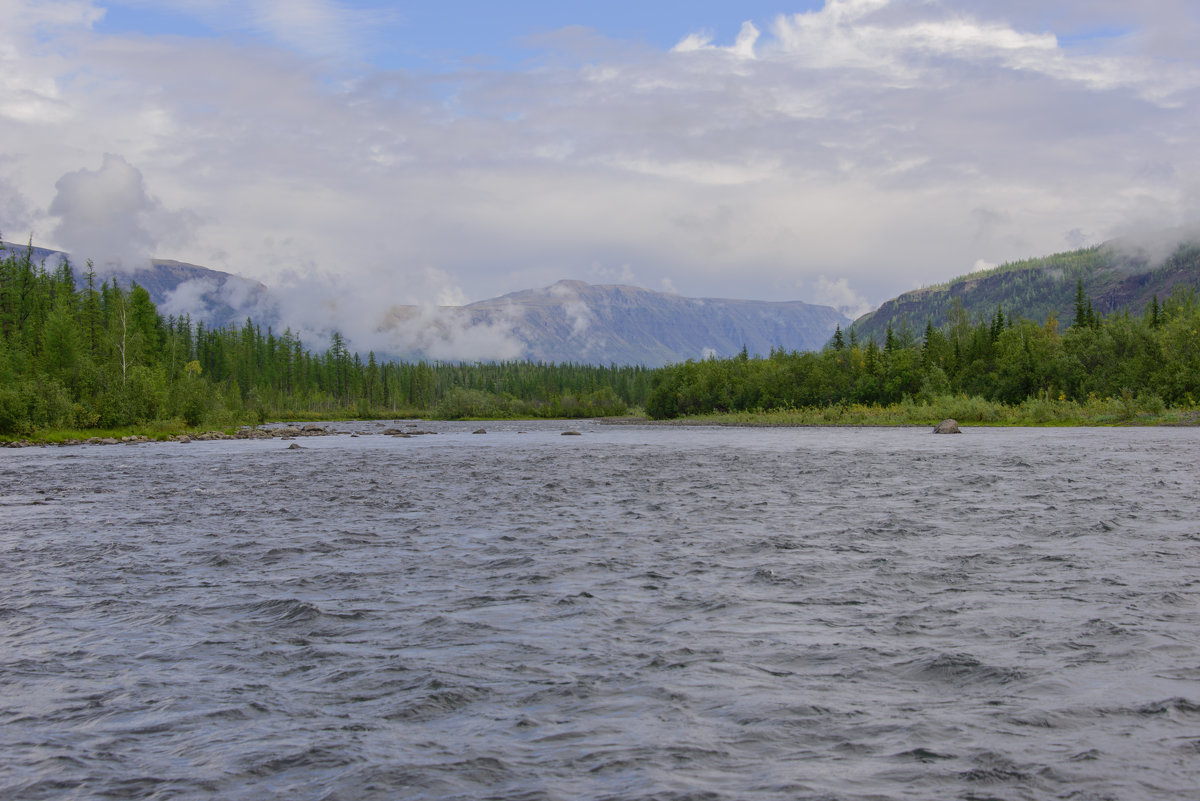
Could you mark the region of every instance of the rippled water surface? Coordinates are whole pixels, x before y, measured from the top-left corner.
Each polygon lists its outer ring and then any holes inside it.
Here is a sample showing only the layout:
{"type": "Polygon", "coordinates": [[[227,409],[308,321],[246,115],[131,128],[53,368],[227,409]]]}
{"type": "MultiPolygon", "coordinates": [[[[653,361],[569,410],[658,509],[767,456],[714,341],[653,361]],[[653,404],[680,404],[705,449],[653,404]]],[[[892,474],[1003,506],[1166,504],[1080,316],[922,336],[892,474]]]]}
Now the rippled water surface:
{"type": "Polygon", "coordinates": [[[490,425],[431,424],[439,434],[408,439],[344,435],[302,440],[297,451],[276,440],[0,450],[0,798],[144,798],[303,799],[1193,799],[1200,784],[1199,429],[968,429],[962,436],[932,436],[927,429],[739,429],[616,427],[584,422],[581,437],[562,437],[563,423],[490,425]]]}

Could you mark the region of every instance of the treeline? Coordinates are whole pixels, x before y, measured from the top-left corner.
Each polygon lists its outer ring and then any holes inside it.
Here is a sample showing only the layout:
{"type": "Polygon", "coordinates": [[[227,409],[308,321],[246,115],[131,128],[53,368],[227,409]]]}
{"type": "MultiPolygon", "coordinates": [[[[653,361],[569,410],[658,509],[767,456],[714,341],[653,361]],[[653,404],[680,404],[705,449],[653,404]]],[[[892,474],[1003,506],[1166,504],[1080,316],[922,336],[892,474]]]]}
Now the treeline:
{"type": "Polygon", "coordinates": [[[223,427],[272,419],[411,416],[464,417],[559,417],[617,415],[646,402],[650,380],[646,368],[513,362],[480,364],[378,361],[372,352],[363,360],[336,331],[322,352],[310,351],[290,329],[278,334],[246,320],[245,325],[214,329],[181,318],[160,316],[145,289],[135,284],[125,291],[113,281],[98,283],[90,262],[81,282],[68,261],[49,269],[32,259],[32,248],[0,250],[0,435],[25,434],[39,428],[116,428],[158,421],[179,421],[191,427],[223,427]]]}
{"type": "Polygon", "coordinates": [[[961,305],[951,311],[949,325],[941,329],[928,323],[922,336],[887,328],[882,344],[837,331],[832,343],[819,353],[773,352],[768,358],[752,359],[745,356],[679,364],[658,370],[645,408],[648,415],[659,419],[698,414],[811,408],[853,404],[885,405],[959,395],[1014,405],[1035,398],[1082,402],[1098,398],[1124,398],[1129,405],[1155,413],[1167,405],[1193,407],[1200,395],[1200,306],[1191,290],[1181,289],[1161,304],[1156,297],[1142,315],[1096,313],[1080,282],[1077,286],[1074,322],[1063,332],[1053,314],[1041,322],[1014,318],[998,307],[991,319],[971,321],[961,305]]]}

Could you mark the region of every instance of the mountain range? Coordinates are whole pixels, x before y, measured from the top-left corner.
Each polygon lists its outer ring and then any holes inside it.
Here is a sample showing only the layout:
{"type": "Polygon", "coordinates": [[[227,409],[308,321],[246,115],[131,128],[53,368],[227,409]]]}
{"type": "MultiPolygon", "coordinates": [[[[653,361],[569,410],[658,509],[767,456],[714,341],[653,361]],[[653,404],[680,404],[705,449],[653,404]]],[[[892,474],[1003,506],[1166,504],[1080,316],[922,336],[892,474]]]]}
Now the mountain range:
{"type": "MultiPolygon", "coordinates": [[[[522,360],[600,364],[641,364],[649,367],[711,356],[730,357],[745,349],[751,355],[766,355],[773,350],[818,350],[828,344],[836,328],[850,329],[859,340],[883,342],[888,328],[903,336],[918,337],[928,324],[944,328],[957,315],[972,322],[993,317],[999,308],[1005,315],[1042,321],[1055,316],[1064,327],[1073,320],[1079,286],[1097,313],[1142,312],[1157,298],[1161,303],[1181,288],[1200,294],[1200,237],[1177,231],[1159,234],[1157,244],[1124,240],[973,272],[940,285],[907,291],[853,322],[834,308],[795,301],[776,302],[687,297],[623,285],[596,285],[571,280],[460,306],[394,306],[375,324],[373,349],[383,359],[459,361],[522,360]]],[[[261,326],[290,327],[320,341],[330,331],[316,331],[314,321],[287,318],[267,286],[235,275],[177,261],[156,260],[143,269],[120,273],[97,271],[100,281],[112,275],[124,287],[135,281],[147,289],[162,315],[188,315],[210,327],[239,324],[249,317],[261,326]]],[[[33,247],[32,258],[52,269],[65,254],[33,247]]],[[[368,350],[362,343],[350,342],[351,349],[368,350]]],[[[77,280],[84,280],[77,264],[77,280]]]]}
{"type": "MultiPolygon", "coordinates": [[[[466,361],[503,359],[600,364],[639,364],[650,367],[710,356],[731,357],[745,348],[750,355],[767,355],[773,350],[816,350],[826,345],[838,326],[846,327],[851,321],[832,307],[796,301],[775,302],[708,298],[692,298],[625,285],[599,285],[564,280],[546,288],[521,291],[463,306],[393,306],[378,324],[376,356],[384,359],[466,361]]],[[[311,331],[311,321],[287,319],[265,285],[230,274],[182,262],[157,259],[143,269],[120,272],[97,269],[97,282],[112,278],[127,288],[133,281],[146,288],[161,314],[188,315],[212,328],[240,323],[250,316],[260,327],[287,325],[298,331],[311,331]]],[[[33,248],[32,258],[52,270],[66,254],[42,248],[33,248]]],[[[81,266],[73,264],[78,282],[84,281],[81,266]]],[[[351,341],[351,349],[367,349],[351,341]]]]}
{"type": "MultiPolygon", "coordinates": [[[[623,285],[596,285],[565,279],[543,289],[521,291],[459,307],[440,307],[433,317],[433,328],[423,327],[425,332],[486,330],[499,337],[508,337],[514,353],[519,352],[519,358],[547,362],[660,365],[710,356],[729,357],[745,349],[751,355],[767,355],[773,350],[820,350],[838,326],[850,321],[834,308],[796,301],[776,302],[687,297],[623,285]]],[[[428,312],[419,306],[395,307],[384,324],[398,331],[411,329],[412,320],[429,321],[428,312]]],[[[429,350],[427,341],[417,337],[415,351],[401,355],[411,358],[429,350]]]]}

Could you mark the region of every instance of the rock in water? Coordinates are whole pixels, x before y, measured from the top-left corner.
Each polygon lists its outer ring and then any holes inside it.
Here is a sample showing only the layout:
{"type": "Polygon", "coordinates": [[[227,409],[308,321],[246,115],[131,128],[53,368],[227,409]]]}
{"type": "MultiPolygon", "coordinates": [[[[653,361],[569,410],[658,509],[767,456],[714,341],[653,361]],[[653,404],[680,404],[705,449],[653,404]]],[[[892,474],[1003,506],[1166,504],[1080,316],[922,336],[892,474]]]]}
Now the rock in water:
{"type": "Polygon", "coordinates": [[[485,434],[487,433],[486,429],[481,428],[474,431],[473,430],[473,434],[485,434]]]}
{"type": "Polygon", "coordinates": [[[938,434],[959,434],[961,431],[956,420],[952,419],[946,419],[941,422],[933,429],[933,433],[938,434]]]}

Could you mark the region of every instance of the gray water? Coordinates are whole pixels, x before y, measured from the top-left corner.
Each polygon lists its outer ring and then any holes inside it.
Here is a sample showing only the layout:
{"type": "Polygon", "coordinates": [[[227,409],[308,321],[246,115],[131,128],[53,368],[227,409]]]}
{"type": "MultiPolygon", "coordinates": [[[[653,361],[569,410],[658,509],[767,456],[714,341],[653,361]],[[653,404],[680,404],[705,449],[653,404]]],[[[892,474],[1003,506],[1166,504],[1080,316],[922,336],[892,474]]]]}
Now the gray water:
{"type": "Polygon", "coordinates": [[[439,434],[409,439],[346,435],[303,440],[299,451],[274,440],[0,450],[0,797],[7,799],[1121,799],[1195,799],[1200,782],[1200,514],[1197,429],[969,429],[961,436],[932,436],[927,429],[716,429],[520,423],[498,425],[432,424],[439,434]]]}

